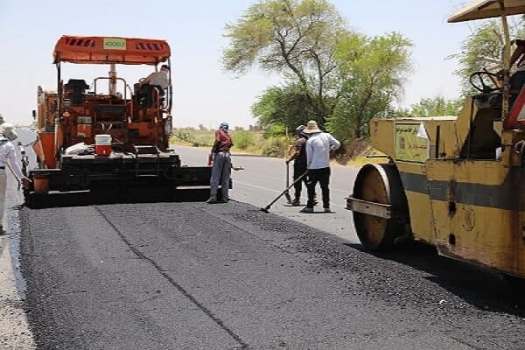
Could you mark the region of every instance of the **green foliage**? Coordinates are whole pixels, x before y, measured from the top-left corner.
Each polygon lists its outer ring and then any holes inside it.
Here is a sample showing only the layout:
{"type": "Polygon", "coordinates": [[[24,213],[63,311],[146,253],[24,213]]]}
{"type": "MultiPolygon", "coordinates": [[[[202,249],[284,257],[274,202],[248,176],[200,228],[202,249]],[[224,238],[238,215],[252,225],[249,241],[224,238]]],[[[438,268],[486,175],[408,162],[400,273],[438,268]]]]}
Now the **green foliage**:
{"type": "Polygon", "coordinates": [[[194,147],[203,147],[212,146],[214,141],[214,133],[205,129],[197,130],[190,128],[182,128],[180,129],[176,129],[173,135],[176,141],[181,141],[185,143],[189,144],[194,147]]]}
{"type": "Polygon", "coordinates": [[[252,113],[259,120],[259,125],[273,135],[285,133],[285,127],[289,130],[294,130],[299,125],[304,124],[309,120],[316,119],[320,122],[313,111],[309,107],[306,96],[297,85],[290,85],[280,87],[276,86],[268,88],[257,100],[252,107],[252,113]]]}
{"type": "Polygon", "coordinates": [[[255,136],[253,132],[251,132],[243,130],[238,130],[240,131],[235,131],[232,136],[233,137],[235,146],[241,150],[247,150],[247,149],[255,144],[255,136]]]}
{"type": "Polygon", "coordinates": [[[281,123],[275,123],[271,125],[265,130],[264,137],[264,138],[268,138],[285,135],[286,131],[286,126],[281,123]]]}
{"type": "Polygon", "coordinates": [[[392,102],[398,97],[402,89],[403,77],[410,68],[410,53],[411,43],[404,37],[396,32],[386,35],[371,38],[357,34],[348,35],[338,44],[336,55],[341,82],[338,102],[333,113],[328,119],[327,126],[328,130],[341,140],[346,141],[368,135],[368,124],[371,118],[387,114],[391,107],[392,102]]]}
{"type": "MultiPolygon", "coordinates": [[[[491,72],[495,73],[503,69],[503,35],[501,26],[499,20],[491,20],[474,29],[472,34],[467,37],[463,43],[460,52],[450,57],[458,60],[459,67],[455,73],[461,78],[463,94],[470,94],[475,91],[469,83],[470,76],[474,73],[486,69],[491,72]]],[[[525,33],[525,23],[523,19],[510,28],[512,39],[523,38],[525,33]]]]}
{"type": "Polygon", "coordinates": [[[288,148],[290,143],[289,139],[283,136],[273,136],[266,139],[262,146],[261,151],[263,155],[274,157],[280,157],[284,156],[288,148]]]}
{"type": "Polygon", "coordinates": [[[224,52],[223,60],[226,70],[242,74],[250,67],[257,63],[264,70],[280,73],[290,81],[297,82],[305,99],[305,105],[319,117],[324,118],[330,113],[333,106],[328,105],[324,96],[334,94],[333,83],[336,77],[335,72],[334,52],[338,38],[345,31],[344,22],[333,5],[328,0],[261,0],[248,8],[246,12],[236,23],[227,25],[225,35],[230,41],[230,45],[224,52]]]}
{"type": "Polygon", "coordinates": [[[443,97],[439,97],[421,99],[418,103],[411,106],[410,114],[415,117],[445,116],[457,116],[463,106],[463,99],[452,99],[448,100],[443,97]]]}
{"type": "Polygon", "coordinates": [[[326,127],[344,141],[367,134],[367,126],[370,118],[384,114],[391,109],[392,101],[400,94],[403,76],[410,69],[409,58],[410,42],[400,34],[395,33],[371,38],[349,30],[336,9],[328,0],[260,0],[248,8],[237,22],[227,25],[225,35],[230,42],[223,55],[224,65],[227,70],[238,73],[243,73],[255,64],[267,71],[278,73],[286,80],[286,86],[268,88],[252,107],[253,114],[257,117],[261,126],[268,130],[274,125],[282,125],[291,130],[311,119],[317,120],[320,125],[326,127]]]}
{"type": "MultiPolygon", "coordinates": [[[[275,157],[283,157],[291,141],[284,135],[284,127],[276,125],[273,130],[274,134],[270,133],[263,133],[258,131],[248,130],[237,128],[232,134],[234,145],[232,152],[242,151],[251,154],[256,154],[275,157]]],[[[194,147],[212,147],[214,140],[214,130],[209,130],[203,127],[198,129],[190,128],[182,128],[175,130],[171,142],[177,144],[190,145],[194,147]]]]}

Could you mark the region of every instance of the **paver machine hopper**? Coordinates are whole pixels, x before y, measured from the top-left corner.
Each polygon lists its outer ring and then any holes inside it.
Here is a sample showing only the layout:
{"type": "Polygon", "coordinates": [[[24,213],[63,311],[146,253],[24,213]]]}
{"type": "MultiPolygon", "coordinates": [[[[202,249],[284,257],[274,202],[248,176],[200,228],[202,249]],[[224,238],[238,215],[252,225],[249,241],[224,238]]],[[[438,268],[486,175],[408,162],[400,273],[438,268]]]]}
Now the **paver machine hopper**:
{"type": "Polygon", "coordinates": [[[456,116],[373,119],[370,125],[371,140],[373,147],[387,155],[382,164],[368,164],[360,170],[352,194],[347,200],[347,208],[352,210],[357,233],[364,246],[371,250],[392,249],[397,242],[410,238],[434,245],[442,255],[488,267],[512,276],[525,278],[525,70],[525,56],[518,60],[519,69],[512,65],[521,52],[511,55],[512,44],[507,23],[507,16],[525,13],[525,0],[479,0],[449,18],[450,23],[497,17],[501,17],[504,39],[501,67],[498,71],[482,70],[473,74],[470,80],[477,93],[467,97],[461,112],[456,116]]]}
{"type": "Polygon", "coordinates": [[[54,51],[54,63],[57,69],[57,91],[45,91],[39,87],[37,104],[38,108],[33,114],[36,119],[37,139],[33,147],[37,157],[37,166],[28,172],[32,185],[25,190],[26,203],[30,205],[50,201],[53,194],[77,191],[87,191],[115,197],[123,196],[138,188],[149,192],[156,188],[167,199],[175,199],[181,188],[209,188],[210,167],[183,167],[177,153],[169,149],[169,139],[172,127],[172,89],[169,44],[163,40],[111,37],[62,36],[56,44],[54,51]],[[165,66],[167,84],[163,86],[138,81],[133,84],[116,74],[116,65],[147,65],[158,71],[161,64],[165,66]],[[64,83],[62,69],[64,63],[105,65],[110,69],[107,76],[94,77],[90,86],[85,80],[73,78],[64,83]]]}

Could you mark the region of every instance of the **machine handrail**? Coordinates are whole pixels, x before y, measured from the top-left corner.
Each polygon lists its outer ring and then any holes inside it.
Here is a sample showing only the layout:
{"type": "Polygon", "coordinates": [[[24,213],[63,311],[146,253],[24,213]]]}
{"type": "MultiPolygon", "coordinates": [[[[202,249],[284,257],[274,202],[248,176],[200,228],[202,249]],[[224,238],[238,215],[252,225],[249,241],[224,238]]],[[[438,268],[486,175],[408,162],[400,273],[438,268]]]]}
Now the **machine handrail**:
{"type": "Polygon", "coordinates": [[[113,79],[122,81],[124,85],[124,101],[126,101],[127,100],[126,87],[129,87],[125,79],[118,77],[114,78],[110,77],[99,77],[94,79],[94,84],[93,82],[94,88],[94,93],[96,96],[97,92],[97,81],[100,80],[113,80],[113,79]]]}
{"type": "MultiPolygon", "coordinates": [[[[130,94],[130,99],[133,99],[133,93],[131,88],[127,82],[124,78],[116,77],[117,78],[107,77],[99,77],[94,79],[94,84],[93,82],[94,89],[94,93],[96,96],[97,88],[97,81],[100,80],[110,80],[114,79],[122,81],[124,85],[124,95],[123,99],[124,101],[123,105],[127,106],[127,96],[126,89],[128,89],[130,94]]],[[[133,103],[130,103],[130,115],[133,116],[133,103]]]]}
{"type": "Polygon", "coordinates": [[[161,109],[161,107],[165,107],[160,105],[160,91],[158,87],[154,86],[152,86],[154,91],[155,91],[155,98],[156,106],[159,111],[165,111],[165,109],[161,109]]]}

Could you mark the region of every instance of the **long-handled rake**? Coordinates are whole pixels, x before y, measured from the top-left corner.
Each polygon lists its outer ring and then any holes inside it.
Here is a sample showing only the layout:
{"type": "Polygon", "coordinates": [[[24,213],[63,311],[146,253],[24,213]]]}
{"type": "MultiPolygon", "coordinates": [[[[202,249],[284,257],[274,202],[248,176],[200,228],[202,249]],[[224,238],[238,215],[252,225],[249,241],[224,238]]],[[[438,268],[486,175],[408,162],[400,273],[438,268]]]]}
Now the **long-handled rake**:
{"type": "Polygon", "coordinates": [[[285,197],[288,202],[288,204],[292,204],[292,201],[291,196],[289,190],[290,186],[289,179],[289,162],[286,162],[286,188],[287,188],[284,194],[285,197]]]}
{"type": "Polygon", "coordinates": [[[271,202],[265,207],[260,209],[260,211],[262,211],[268,213],[272,205],[276,202],[283,196],[284,196],[286,192],[298,182],[303,180],[302,179],[308,174],[308,171],[307,171],[300,176],[290,185],[282,192],[271,202]]]}

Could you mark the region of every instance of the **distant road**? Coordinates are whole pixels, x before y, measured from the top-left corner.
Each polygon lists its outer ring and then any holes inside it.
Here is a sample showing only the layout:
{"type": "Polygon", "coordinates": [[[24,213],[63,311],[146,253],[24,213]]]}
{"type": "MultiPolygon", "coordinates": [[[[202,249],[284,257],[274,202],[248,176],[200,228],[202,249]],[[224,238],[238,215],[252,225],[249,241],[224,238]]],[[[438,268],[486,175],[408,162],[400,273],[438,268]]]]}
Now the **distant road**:
{"type": "MultiPolygon", "coordinates": [[[[340,237],[353,243],[358,242],[354,227],[351,212],[345,209],[346,202],[345,198],[351,194],[353,186],[358,169],[334,165],[332,169],[331,186],[331,206],[335,214],[302,214],[298,211],[303,207],[292,207],[288,206],[284,197],[272,207],[271,211],[275,214],[303,223],[315,228],[340,237]]],[[[285,187],[285,177],[286,165],[283,159],[252,156],[239,156],[233,155],[233,165],[244,167],[244,171],[233,172],[234,187],[231,197],[238,201],[248,203],[260,207],[264,207],[276,197],[285,187]]],[[[175,150],[180,156],[183,164],[190,166],[206,164],[209,152],[205,149],[180,146],[174,146],[175,150]]],[[[306,189],[303,187],[302,202],[306,202],[306,189]]],[[[321,202],[317,207],[318,211],[322,210],[321,202]]],[[[290,176],[292,173],[293,164],[290,164],[290,176]]],[[[318,188],[319,197],[320,199],[320,189],[318,188]]],[[[293,189],[290,194],[293,196],[293,189]]]]}

